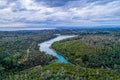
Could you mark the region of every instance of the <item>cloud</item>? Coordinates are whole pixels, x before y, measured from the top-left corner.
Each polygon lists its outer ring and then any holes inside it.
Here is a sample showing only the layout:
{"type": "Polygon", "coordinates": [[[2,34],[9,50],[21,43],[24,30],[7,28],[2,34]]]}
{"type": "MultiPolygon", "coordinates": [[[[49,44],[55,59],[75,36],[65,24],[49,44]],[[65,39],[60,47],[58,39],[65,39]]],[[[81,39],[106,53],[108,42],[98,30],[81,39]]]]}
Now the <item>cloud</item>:
{"type": "Polygon", "coordinates": [[[75,26],[79,26],[84,25],[82,26],[95,25],[110,25],[108,24],[117,25],[115,24],[120,25],[120,8],[119,3],[120,5],[120,0],[99,0],[0,0],[0,26],[4,27],[7,26],[28,26],[32,25],[37,26],[75,26]]]}
{"type": "Polygon", "coordinates": [[[11,24],[0,24],[0,27],[24,27],[28,25],[24,23],[13,23],[11,24]]]}

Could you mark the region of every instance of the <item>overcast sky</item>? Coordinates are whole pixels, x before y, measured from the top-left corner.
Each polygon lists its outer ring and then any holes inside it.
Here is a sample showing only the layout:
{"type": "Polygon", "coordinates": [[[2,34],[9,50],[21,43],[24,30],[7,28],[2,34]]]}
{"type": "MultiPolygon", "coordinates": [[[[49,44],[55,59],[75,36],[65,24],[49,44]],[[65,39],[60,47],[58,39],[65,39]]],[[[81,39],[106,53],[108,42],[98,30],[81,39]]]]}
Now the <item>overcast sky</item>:
{"type": "Polygon", "coordinates": [[[0,0],[0,27],[18,27],[33,26],[37,26],[41,27],[46,26],[91,26],[110,25],[120,25],[120,0],[0,0]]]}

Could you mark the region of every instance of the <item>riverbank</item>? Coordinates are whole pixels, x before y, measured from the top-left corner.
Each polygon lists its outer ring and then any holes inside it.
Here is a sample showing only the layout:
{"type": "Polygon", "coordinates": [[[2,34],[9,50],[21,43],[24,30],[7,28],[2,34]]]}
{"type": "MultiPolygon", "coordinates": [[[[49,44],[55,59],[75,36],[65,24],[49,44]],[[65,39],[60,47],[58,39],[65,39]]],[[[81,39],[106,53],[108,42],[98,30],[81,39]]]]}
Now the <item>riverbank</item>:
{"type": "Polygon", "coordinates": [[[42,43],[40,43],[40,51],[42,51],[46,53],[47,54],[53,55],[53,56],[57,57],[57,58],[56,62],[65,62],[65,63],[69,61],[63,56],[59,53],[57,53],[53,48],[52,50],[51,45],[55,42],[60,41],[66,39],[75,37],[77,35],[59,35],[58,37],[51,39],[42,43]]]}

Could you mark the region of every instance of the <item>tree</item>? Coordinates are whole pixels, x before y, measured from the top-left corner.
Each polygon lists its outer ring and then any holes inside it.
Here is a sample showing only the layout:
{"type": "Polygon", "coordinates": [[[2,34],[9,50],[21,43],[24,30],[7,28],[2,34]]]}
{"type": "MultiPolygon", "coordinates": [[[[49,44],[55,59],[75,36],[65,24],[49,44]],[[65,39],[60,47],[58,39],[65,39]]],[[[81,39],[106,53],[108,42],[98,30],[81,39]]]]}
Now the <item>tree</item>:
{"type": "Polygon", "coordinates": [[[89,56],[85,54],[85,55],[82,56],[82,60],[83,62],[87,62],[89,60],[89,56]]]}

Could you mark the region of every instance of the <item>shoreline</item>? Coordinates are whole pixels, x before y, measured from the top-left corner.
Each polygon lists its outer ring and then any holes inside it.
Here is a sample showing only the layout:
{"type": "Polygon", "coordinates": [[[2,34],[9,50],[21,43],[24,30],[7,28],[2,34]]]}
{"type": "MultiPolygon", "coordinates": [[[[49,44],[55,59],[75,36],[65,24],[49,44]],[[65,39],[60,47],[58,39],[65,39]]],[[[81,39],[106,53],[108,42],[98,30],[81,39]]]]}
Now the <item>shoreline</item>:
{"type": "Polygon", "coordinates": [[[56,57],[57,59],[56,58],[55,62],[65,62],[66,63],[70,61],[63,55],[58,52],[54,49],[52,48],[52,44],[58,41],[61,41],[67,39],[73,38],[79,35],[60,35],[56,37],[43,42],[38,45],[40,45],[39,49],[40,47],[40,51],[42,51],[46,53],[47,54],[49,54],[56,57]]]}

